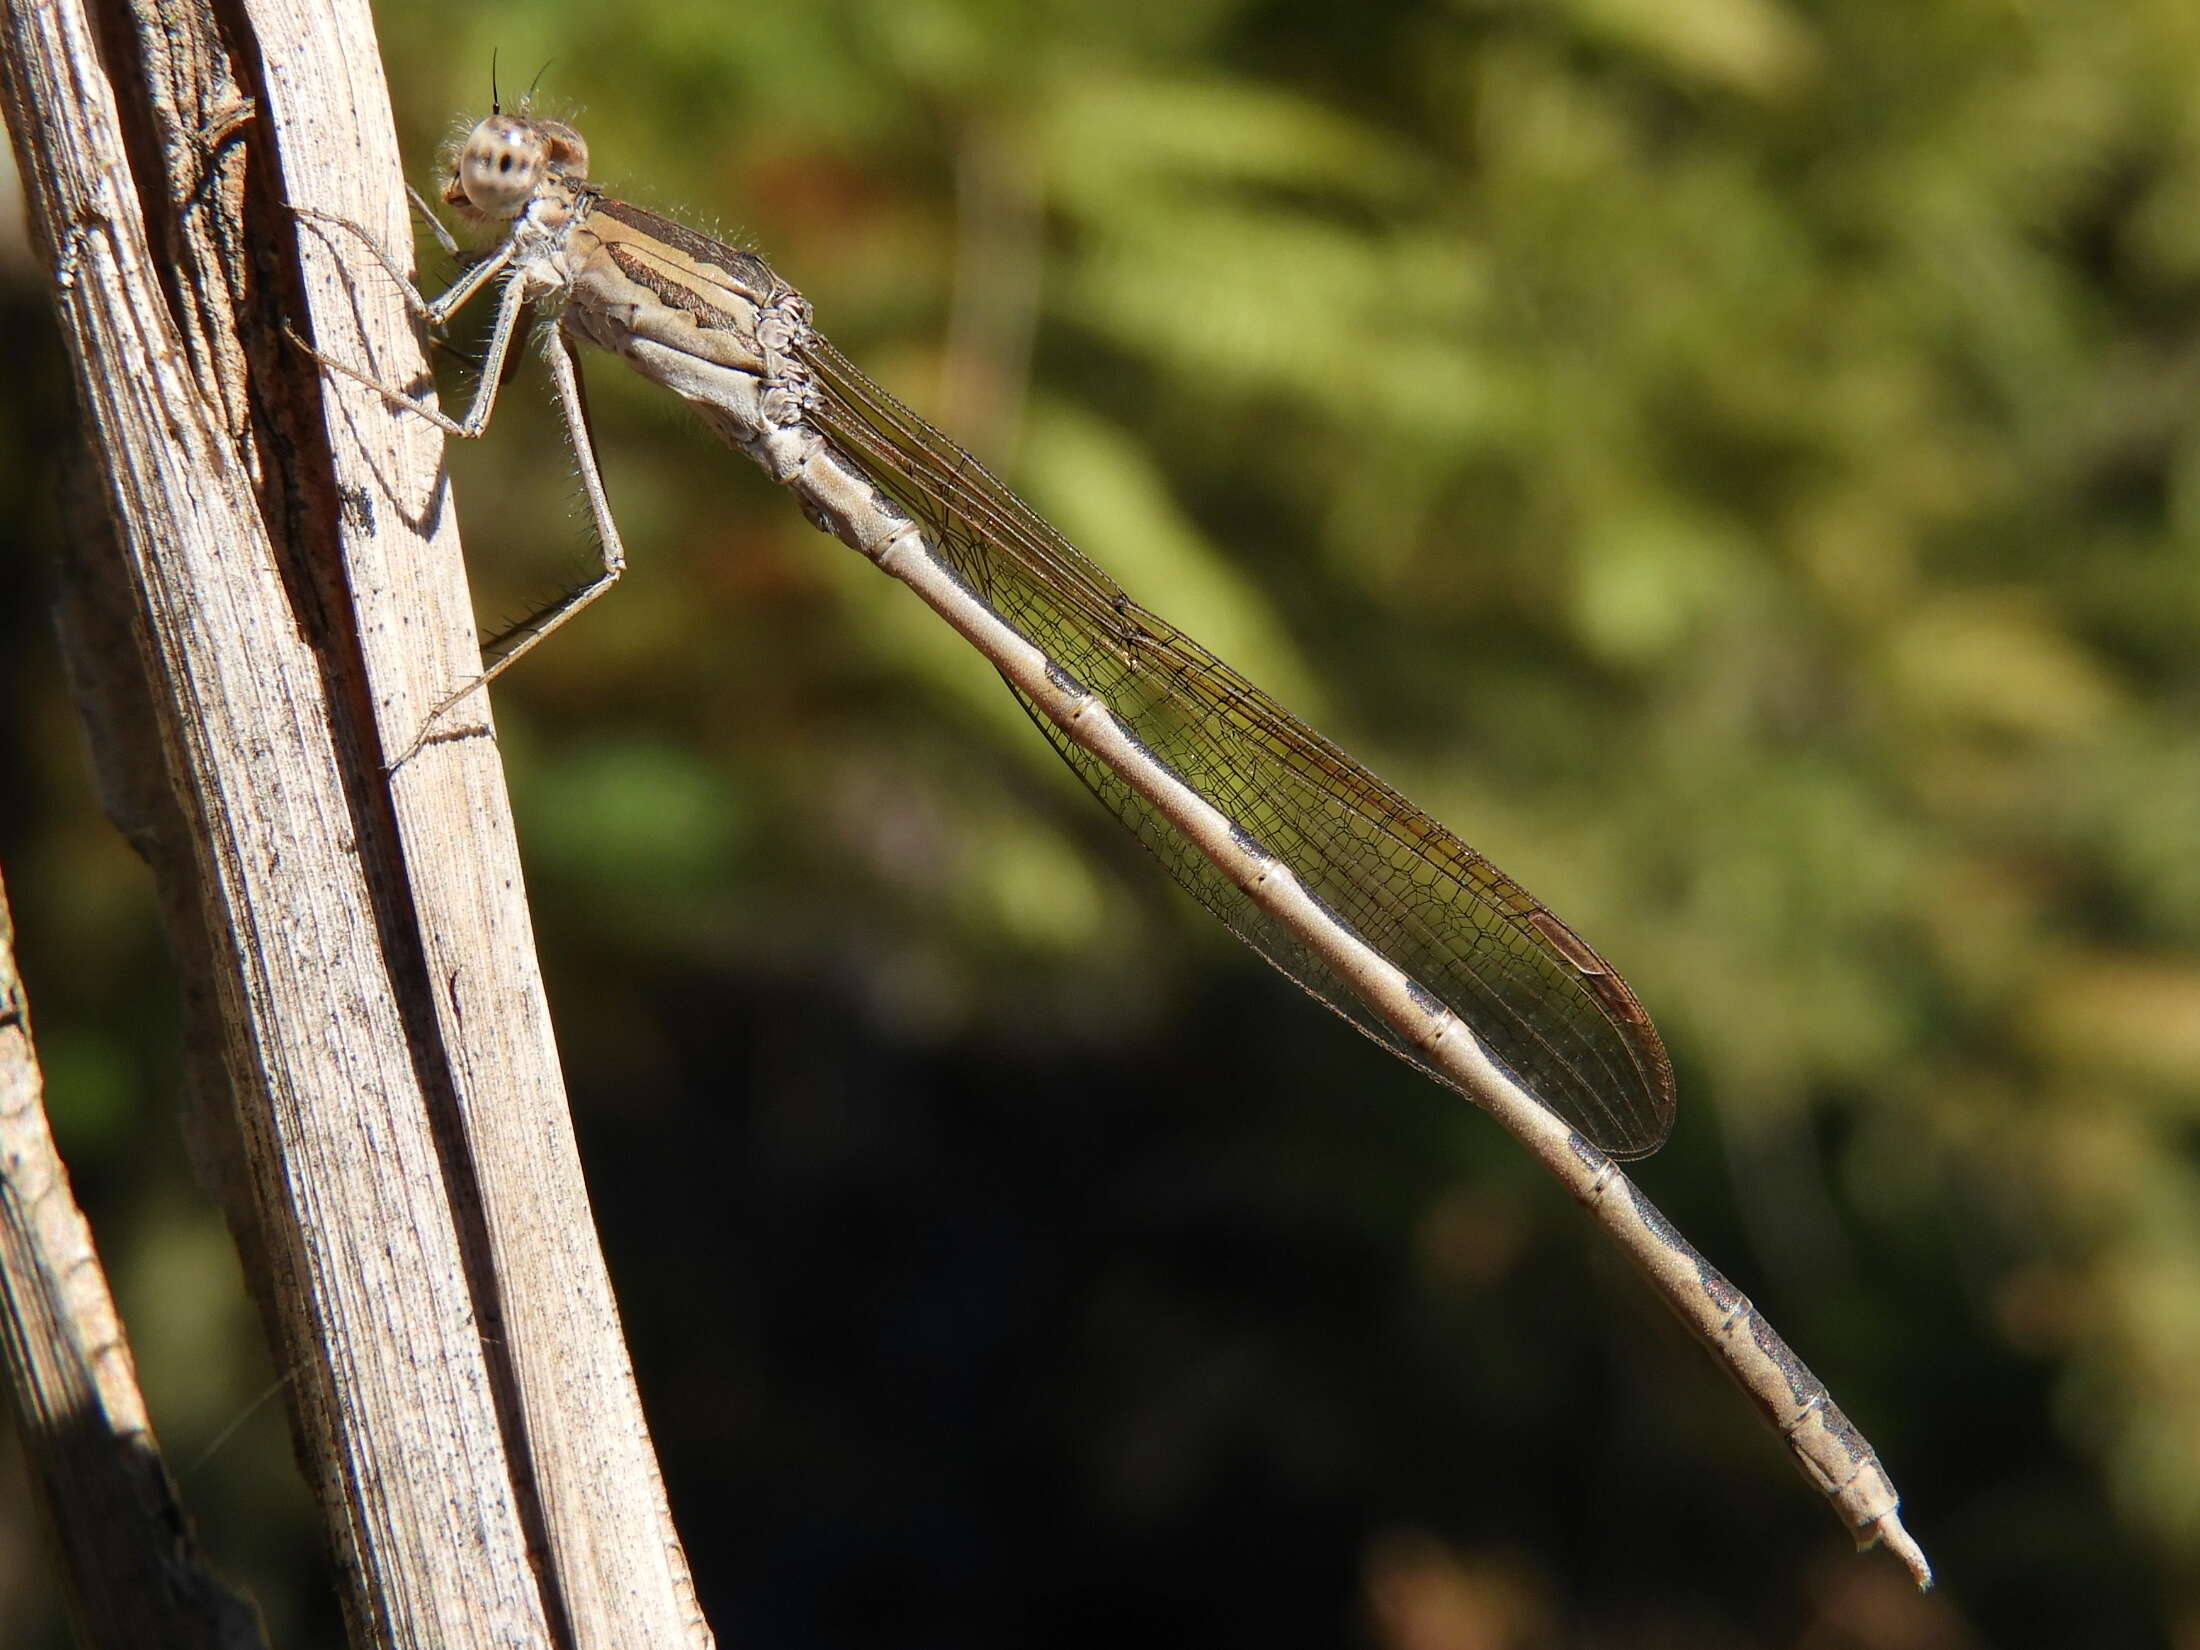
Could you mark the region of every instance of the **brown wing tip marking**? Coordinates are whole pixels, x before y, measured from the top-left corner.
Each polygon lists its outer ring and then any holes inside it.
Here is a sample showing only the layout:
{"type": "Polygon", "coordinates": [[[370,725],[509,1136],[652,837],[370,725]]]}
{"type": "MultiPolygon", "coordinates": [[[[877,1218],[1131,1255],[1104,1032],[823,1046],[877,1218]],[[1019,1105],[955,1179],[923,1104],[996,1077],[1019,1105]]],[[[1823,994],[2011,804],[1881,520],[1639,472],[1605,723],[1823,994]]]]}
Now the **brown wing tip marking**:
{"type": "Polygon", "coordinates": [[[1580,972],[1588,988],[1620,1024],[1640,1028],[1653,1044],[1658,1041],[1647,1012],[1620,974],[1565,923],[1540,906],[1527,914],[1527,922],[1562,956],[1580,972]]]}
{"type": "Polygon", "coordinates": [[[1646,1009],[1619,973],[1563,921],[1539,905],[1526,914],[1526,922],[1582,975],[1584,984],[1643,1060],[1645,1077],[1664,1125],[1669,1129],[1674,1107],[1674,1086],[1670,1059],[1646,1009]]]}
{"type": "Polygon", "coordinates": [[[1548,942],[1586,976],[1616,977],[1610,966],[1567,925],[1546,909],[1538,907],[1527,914],[1527,920],[1548,942]]]}

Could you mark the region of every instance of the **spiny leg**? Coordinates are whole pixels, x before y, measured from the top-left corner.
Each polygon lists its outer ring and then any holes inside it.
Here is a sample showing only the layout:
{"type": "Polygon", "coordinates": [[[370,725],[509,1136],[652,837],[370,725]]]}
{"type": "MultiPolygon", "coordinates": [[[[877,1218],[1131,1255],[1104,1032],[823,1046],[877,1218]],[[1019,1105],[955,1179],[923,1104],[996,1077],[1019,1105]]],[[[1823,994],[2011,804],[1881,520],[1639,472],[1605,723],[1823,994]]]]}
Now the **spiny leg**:
{"type": "Polygon", "coordinates": [[[586,583],[492,639],[484,650],[496,654],[480,681],[491,681],[615,584],[627,566],[623,543],[610,509],[595,450],[578,355],[563,328],[551,328],[545,352],[598,541],[599,571],[586,583]]]}
{"type": "MultiPolygon", "coordinates": [[[[436,735],[438,725],[453,706],[487,684],[616,583],[626,565],[623,544],[611,513],[594,447],[577,357],[562,329],[552,328],[546,353],[595,528],[600,558],[599,572],[580,587],[489,641],[483,651],[494,655],[481,674],[445,696],[429,711],[415,737],[387,767],[394,771],[436,735]]],[[[455,419],[410,393],[383,383],[295,337],[294,342],[327,369],[351,379],[454,436],[469,439],[481,436],[491,416],[526,297],[521,280],[508,279],[500,290],[495,321],[481,362],[475,395],[463,419],[455,419]]],[[[300,214],[340,227],[358,237],[398,286],[412,312],[437,328],[507,267],[515,253],[509,239],[438,298],[427,300],[390,254],[362,226],[333,215],[302,208],[300,214]]],[[[418,195],[407,190],[444,247],[456,254],[456,244],[418,195]]]]}
{"type": "MultiPolygon", "coordinates": [[[[518,280],[507,280],[499,290],[496,315],[475,393],[463,419],[454,419],[406,389],[383,383],[366,372],[320,350],[291,332],[292,340],[323,367],[363,385],[390,402],[422,416],[449,435],[472,440],[483,432],[493,411],[506,360],[527,296],[518,280]]],[[[427,301],[394,262],[357,224],[301,208],[303,214],[348,228],[357,234],[399,286],[414,314],[437,328],[509,265],[513,252],[509,240],[439,298],[427,301]]]]}
{"type": "MultiPolygon", "coordinates": [[[[577,355],[563,328],[549,328],[546,355],[596,533],[600,559],[598,573],[545,608],[514,625],[485,644],[484,652],[494,654],[480,675],[445,696],[429,712],[413,741],[388,767],[394,771],[434,737],[438,722],[459,702],[484,687],[613,586],[625,570],[626,560],[622,541],[611,512],[595,450],[577,355]]],[[[491,359],[501,358],[501,350],[492,350],[491,359]]]]}
{"type": "MultiPolygon", "coordinates": [[[[400,262],[366,227],[342,216],[303,206],[293,206],[292,211],[299,217],[341,229],[356,238],[394,281],[405,298],[411,312],[437,328],[466,303],[512,259],[515,247],[509,238],[465,272],[446,291],[432,300],[426,297],[400,262]]],[[[463,256],[454,239],[417,193],[408,188],[408,197],[427,219],[440,245],[454,257],[463,256]]]]}
{"type": "Polygon", "coordinates": [[[406,189],[409,201],[418,215],[426,224],[446,255],[458,261],[465,257],[456,240],[429,203],[408,183],[406,189]]]}

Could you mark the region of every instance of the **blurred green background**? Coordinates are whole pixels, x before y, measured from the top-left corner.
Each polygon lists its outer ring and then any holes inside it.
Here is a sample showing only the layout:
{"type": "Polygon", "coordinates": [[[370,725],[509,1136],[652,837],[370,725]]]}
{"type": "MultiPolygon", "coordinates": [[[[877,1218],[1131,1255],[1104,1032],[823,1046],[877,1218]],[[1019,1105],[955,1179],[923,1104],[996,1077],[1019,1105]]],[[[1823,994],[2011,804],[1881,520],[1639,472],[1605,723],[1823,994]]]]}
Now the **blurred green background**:
{"type": "MultiPolygon", "coordinates": [[[[1673,1047],[1683,1117],[1643,1185],[1794,1342],[1882,1450],[1943,1586],[1921,1600],[1889,1559],[1860,1558],[1715,1369],[1498,1130],[1301,999],[1182,897],[1066,774],[981,662],[660,394],[601,361],[590,376],[599,442],[635,566],[622,589],[496,689],[532,890],[591,1173],[676,1511],[723,1642],[744,1647],[1248,1643],[1385,1647],[2200,1645],[2200,23],[2188,0],[1448,0],[1350,6],[1295,0],[434,6],[403,0],[381,12],[413,181],[488,98],[488,63],[585,127],[602,181],[765,253],[855,360],[985,457],[1097,560],[1519,876],[1627,973],[1673,1047]]],[[[257,1592],[285,1646],[339,1643],[326,1573],[225,1237],[182,1160],[173,991],[141,869],[99,818],[45,618],[67,390],[36,271],[4,265],[11,364],[0,427],[0,844],[58,1122],[120,1290],[156,1420],[215,1559],[257,1592]]],[[[585,515],[536,370],[451,463],[486,623],[525,610],[588,560],[585,515]]],[[[9,1644],[61,1644],[51,1582],[13,1454],[0,1468],[0,1618],[9,1644]]]]}

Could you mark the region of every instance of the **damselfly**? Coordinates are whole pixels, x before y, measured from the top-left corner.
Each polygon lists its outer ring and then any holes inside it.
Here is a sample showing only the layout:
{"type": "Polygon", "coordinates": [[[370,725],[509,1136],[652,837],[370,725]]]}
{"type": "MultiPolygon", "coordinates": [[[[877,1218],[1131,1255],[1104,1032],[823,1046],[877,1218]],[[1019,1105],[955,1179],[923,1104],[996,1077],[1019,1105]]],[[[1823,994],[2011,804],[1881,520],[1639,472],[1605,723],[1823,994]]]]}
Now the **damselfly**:
{"type": "Polygon", "coordinates": [[[1070,766],[1188,890],[1282,972],[1400,1056],[1484,1107],[1569,1189],[1743,1387],[1862,1545],[1882,1540],[1928,1586],[1931,1571],[1898,1517],[1898,1496],[1874,1452],[1769,1324],[1659,1213],[1613,1162],[1655,1151],[1672,1125],[1674,1081],[1664,1047],[1635,994],[1597,952],[1510,878],[1183,633],[1134,601],[971,457],[853,367],[812,328],[808,303],[760,259],[590,186],[585,142],[570,125],[521,113],[483,119],[457,150],[442,199],[468,216],[509,225],[504,240],[437,300],[424,299],[393,255],[348,223],[433,326],[493,285],[498,297],[477,396],[459,420],[321,354],[318,358],[461,437],[482,433],[523,311],[537,306],[603,559],[589,584],[514,635],[495,664],[440,705],[429,724],[609,587],[625,563],[594,455],[580,391],[577,345],[599,346],[690,403],[713,429],[795,493],[809,519],[903,582],[988,659],[1070,766]]]}

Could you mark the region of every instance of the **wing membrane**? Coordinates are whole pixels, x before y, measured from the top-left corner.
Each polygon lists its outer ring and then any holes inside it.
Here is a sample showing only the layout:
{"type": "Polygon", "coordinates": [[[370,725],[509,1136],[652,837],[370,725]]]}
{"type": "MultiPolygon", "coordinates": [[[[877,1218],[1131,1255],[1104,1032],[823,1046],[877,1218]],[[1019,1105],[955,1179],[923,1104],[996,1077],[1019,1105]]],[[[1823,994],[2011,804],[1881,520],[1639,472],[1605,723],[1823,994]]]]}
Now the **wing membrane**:
{"type": "MultiPolygon", "coordinates": [[[[803,347],[820,395],[814,421],[931,532],[937,552],[1011,625],[1104,700],[1153,754],[1293,871],[1327,909],[1463,1018],[1526,1087],[1611,1156],[1641,1157],[1663,1142],[1674,1116],[1671,1065],[1645,1010],[1614,969],[1516,882],[1181,631],[1137,603],[970,456],[863,375],[821,338],[803,347]]],[[[1117,775],[1024,700],[1026,710],[1073,770],[1194,896],[1280,971],[1402,1058],[1447,1085],[1336,973],[1242,892],[1117,775]]]]}

